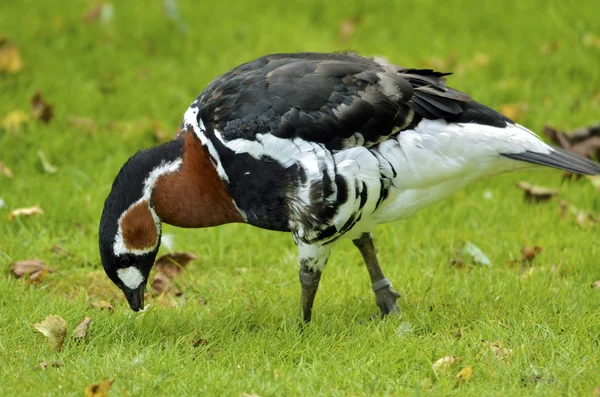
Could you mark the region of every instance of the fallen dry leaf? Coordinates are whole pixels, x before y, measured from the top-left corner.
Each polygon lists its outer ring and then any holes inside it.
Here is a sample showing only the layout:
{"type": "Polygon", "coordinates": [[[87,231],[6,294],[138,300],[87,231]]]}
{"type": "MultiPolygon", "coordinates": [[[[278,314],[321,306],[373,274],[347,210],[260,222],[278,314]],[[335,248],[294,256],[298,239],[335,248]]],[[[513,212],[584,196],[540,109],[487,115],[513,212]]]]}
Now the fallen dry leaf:
{"type": "Polygon", "coordinates": [[[20,49],[16,45],[12,44],[5,45],[0,46],[0,71],[9,74],[13,74],[17,73],[23,69],[23,62],[21,56],[20,49]]]}
{"type": "Polygon", "coordinates": [[[51,174],[56,173],[57,169],[56,167],[51,164],[50,163],[45,154],[42,150],[38,150],[37,153],[38,157],[40,160],[44,171],[51,174]]]}
{"type": "Polygon", "coordinates": [[[456,357],[452,355],[448,355],[439,359],[434,363],[432,364],[432,368],[437,372],[443,372],[448,370],[451,366],[453,364],[457,361],[456,357]]]}
{"type": "Polygon", "coordinates": [[[535,257],[538,254],[542,251],[542,248],[538,246],[534,246],[533,248],[528,246],[524,246],[521,251],[522,257],[522,262],[532,262],[535,257]]]}
{"type": "Polygon", "coordinates": [[[111,312],[111,313],[114,312],[114,307],[108,302],[104,300],[101,300],[97,302],[93,302],[91,305],[102,310],[107,310],[111,312]]]}
{"type": "Polygon", "coordinates": [[[22,126],[26,125],[29,121],[29,116],[22,111],[18,110],[14,110],[5,115],[2,121],[2,128],[6,131],[12,133],[18,133],[22,126]]]}
{"type": "Polygon", "coordinates": [[[65,320],[61,317],[57,315],[49,315],[40,323],[34,324],[35,329],[41,333],[48,338],[50,345],[51,350],[55,351],[59,351],[62,349],[67,330],[67,324],[65,320]]]}
{"type": "Polygon", "coordinates": [[[26,275],[29,275],[28,282],[31,284],[40,284],[45,278],[48,273],[53,273],[54,269],[48,267],[45,263],[38,259],[31,259],[29,260],[19,261],[11,263],[10,266],[13,274],[18,278],[20,278],[26,275]]]}
{"type": "Polygon", "coordinates": [[[13,178],[14,175],[13,174],[11,170],[4,162],[0,161],[0,173],[8,178],[13,178]]]}
{"type": "Polygon", "coordinates": [[[91,317],[85,317],[85,318],[75,329],[72,334],[72,338],[76,340],[82,340],[86,338],[88,333],[89,324],[91,323],[92,319],[91,317]]]}
{"type": "Polygon", "coordinates": [[[115,380],[106,380],[100,383],[92,384],[88,385],[85,390],[84,397],[107,397],[110,388],[115,380]]]}
{"type": "Polygon", "coordinates": [[[155,275],[150,288],[153,294],[159,295],[164,292],[168,292],[171,287],[171,282],[169,278],[163,273],[159,271],[155,275]]]}
{"type": "Polygon", "coordinates": [[[512,356],[514,350],[503,347],[503,342],[498,341],[489,343],[489,346],[492,351],[496,357],[500,360],[505,360],[509,361],[512,356]]]}
{"type": "Polygon", "coordinates": [[[197,347],[207,345],[209,344],[209,341],[206,339],[202,338],[198,338],[193,341],[193,347],[197,347]]]}
{"type": "Polygon", "coordinates": [[[36,364],[37,365],[33,368],[36,370],[44,370],[48,368],[49,367],[58,368],[63,366],[63,363],[59,361],[53,361],[51,362],[43,361],[36,364]]]}
{"type": "Polygon", "coordinates": [[[455,386],[459,386],[461,383],[466,381],[472,376],[473,372],[472,366],[468,366],[464,368],[456,375],[457,382],[455,386]]]}
{"type": "Polygon", "coordinates": [[[191,253],[187,252],[174,252],[162,256],[157,259],[155,263],[155,266],[158,271],[162,273],[171,280],[177,275],[182,272],[187,264],[191,261],[197,258],[197,256],[191,253]]]}
{"type": "Polygon", "coordinates": [[[343,43],[350,39],[353,35],[356,29],[357,25],[359,21],[359,18],[355,17],[353,18],[348,18],[341,20],[339,25],[338,32],[338,41],[343,43]]]}
{"type": "Polygon", "coordinates": [[[53,106],[47,103],[42,96],[41,92],[37,91],[31,99],[31,116],[33,119],[40,120],[47,124],[53,119],[54,113],[53,106]]]}
{"type": "Polygon", "coordinates": [[[524,198],[526,202],[533,203],[537,203],[546,201],[550,199],[559,193],[560,189],[554,189],[533,185],[529,183],[524,181],[517,182],[518,187],[524,191],[524,198]]]}
{"type": "Polygon", "coordinates": [[[500,105],[499,109],[502,114],[514,121],[518,123],[523,121],[525,114],[528,109],[528,105],[525,103],[518,104],[506,104],[500,105]]]}
{"type": "Polygon", "coordinates": [[[12,211],[8,214],[8,221],[12,221],[15,217],[23,215],[23,216],[42,215],[44,214],[44,211],[38,206],[32,206],[34,207],[29,207],[16,209],[12,211]]]}
{"type": "Polygon", "coordinates": [[[600,280],[598,280],[596,281],[589,286],[592,288],[600,288],[600,280]]]}
{"type": "Polygon", "coordinates": [[[455,338],[458,340],[460,340],[462,337],[462,333],[460,328],[458,328],[455,334],[455,338]]]}
{"type": "Polygon", "coordinates": [[[600,386],[599,386],[595,388],[594,389],[592,393],[593,397],[600,397],[600,386]]]}
{"type": "Polygon", "coordinates": [[[543,132],[553,143],[560,147],[590,159],[595,159],[600,158],[600,124],[595,124],[590,126],[580,128],[567,132],[562,132],[548,125],[544,126],[543,132]]]}

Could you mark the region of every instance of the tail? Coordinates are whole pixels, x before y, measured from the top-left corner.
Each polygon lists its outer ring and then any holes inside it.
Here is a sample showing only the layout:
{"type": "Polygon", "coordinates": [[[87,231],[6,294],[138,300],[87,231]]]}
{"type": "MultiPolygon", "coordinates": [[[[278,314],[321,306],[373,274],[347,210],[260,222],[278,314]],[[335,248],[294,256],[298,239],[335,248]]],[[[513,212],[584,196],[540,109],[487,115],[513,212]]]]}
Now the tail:
{"type": "Polygon", "coordinates": [[[529,151],[519,153],[501,154],[505,157],[526,162],[555,168],[579,174],[588,175],[595,175],[600,174],[600,164],[565,150],[551,146],[549,153],[544,153],[529,151]]]}

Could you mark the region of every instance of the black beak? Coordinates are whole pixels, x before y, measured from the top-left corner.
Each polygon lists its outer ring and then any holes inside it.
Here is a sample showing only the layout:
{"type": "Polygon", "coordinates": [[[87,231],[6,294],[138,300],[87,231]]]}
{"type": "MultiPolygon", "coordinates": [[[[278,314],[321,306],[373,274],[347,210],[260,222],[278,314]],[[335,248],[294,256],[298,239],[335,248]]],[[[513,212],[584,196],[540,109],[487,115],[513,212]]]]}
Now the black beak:
{"type": "Polygon", "coordinates": [[[141,311],[144,307],[144,297],[146,282],[143,282],[138,288],[132,289],[125,287],[123,291],[130,306],[132,310],[137,311],[141,311]]]}

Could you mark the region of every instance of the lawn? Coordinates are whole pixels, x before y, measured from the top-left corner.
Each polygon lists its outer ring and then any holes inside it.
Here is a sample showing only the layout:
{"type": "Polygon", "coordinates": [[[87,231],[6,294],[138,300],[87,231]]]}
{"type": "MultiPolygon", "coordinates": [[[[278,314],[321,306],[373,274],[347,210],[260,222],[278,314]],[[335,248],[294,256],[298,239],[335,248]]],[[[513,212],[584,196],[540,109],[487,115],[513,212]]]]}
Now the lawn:
{"type": "Polygon", "coordinates": [[[297,325],[300,312],[296,249],[289,235],[238,225],[188,231],[166,226],[164,232],[172,235],[173,244],[160,251],[189,251],[198,256],[174,282],[183,295],[148,296],[150,308],[142,314],[131,312],[121,294],[104,275],[97,250],[97,228],[104,200],[120,167],[131,154],[174,135],[185,109],[211,79],[238,64],[271,52],[354,50],[364,54],[381,54],[398,64],[455,71],[448,84],[493,107],[508,112],[539,134],[545,123],[566,131],[600,120],[600,2],[586,0],[575,6],[563,1],[343,1],[225,1],[221,2],[135,1],[104,3],[89,1],[4,1],[0,3],[0,38],[20,49],[23,67],[15,73],[0,72],[0,159],[13,173],[12,179],[0,173],[0,336],[0,396],[82,395],[88,385],[114,379],[109,395],[134,396],[179,395],[275,396],[348,395],[600,395],[600,332],[600,288],[589,288],[600,276],[597,225],[581,226],[572,212],[561,218],[560,200],[597,216],[600,212],[600,194],[587,179],[563,183],[561,171],[543,171],[506,175],[480,182],[402,222],[380,226],[374,233],[382,266],[402,296],[399,302],[403,315],[382,321],[368,319],[377,311],[368,276],[357,250],[347,241],[337,246],[323,275],[312,323],[301,333],[297,325]],[[32,327],[51,314],[61,315],[69,326],[63,350],[51,351],[46,339],[32,327]],[[12,276],[10,262],[39,258],[54,269],[38,286],[12,276]],[[528,204],[515,184],[521,180],[561,190],[557,197],[540,204],[528,204]],[[453,262],[466,242],[473,242],[491,259],[492,266],[453,262]],[[30,117],[30,100],[38,90],[55,111],[48,124],[30,117]],[[10,210],[39,205],[45,214],[7,220],[10,210]],[[88,336],[79,343],[69,333],[86,317],[92,317],[88,336]],[[522,247],[543,248],[530,264],[520,264],[522,247]],[[17,111],[30,119],[7,129],[7,117],[17,111]],[[433,369],[432,364],[446,355],[455,358],[446,368],[433,369]],[[458,383],[456,374],[470,366],[473,376],[458,383]],[[42,166],[39,150],[57,170],[52,174],[42,166]],[[101,300],[111,302],[115,312],[91,306],[101,300]],[[35,368],[41,362],[59,362],[61,367],[35,368]]]}

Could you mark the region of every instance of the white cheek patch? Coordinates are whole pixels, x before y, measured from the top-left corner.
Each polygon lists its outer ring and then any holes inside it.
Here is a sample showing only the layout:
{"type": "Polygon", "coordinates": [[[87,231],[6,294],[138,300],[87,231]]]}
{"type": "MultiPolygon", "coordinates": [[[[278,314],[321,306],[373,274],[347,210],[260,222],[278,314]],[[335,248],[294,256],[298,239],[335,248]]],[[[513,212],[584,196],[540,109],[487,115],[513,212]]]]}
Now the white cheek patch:
{"type": "Polygon", "coordinates": [[[126,268],[120,269],[117,270],[117,274],[120,279],[124,284],[126,286],[131,289],[134,289],[140,286],[140,285],[144,280],[144,278],[140,271],[136,268],[131,266],[126,268]]]}

